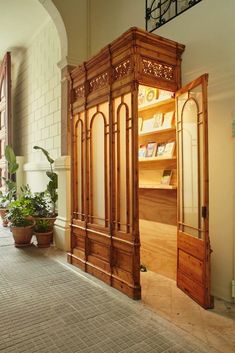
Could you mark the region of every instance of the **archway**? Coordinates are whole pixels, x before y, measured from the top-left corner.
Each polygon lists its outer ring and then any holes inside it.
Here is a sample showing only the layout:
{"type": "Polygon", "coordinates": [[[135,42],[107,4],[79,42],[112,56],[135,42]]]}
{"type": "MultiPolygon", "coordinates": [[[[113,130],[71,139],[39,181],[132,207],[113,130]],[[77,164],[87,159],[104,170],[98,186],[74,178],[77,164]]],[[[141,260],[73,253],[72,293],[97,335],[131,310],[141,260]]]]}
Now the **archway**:
{"type": "Polygon", "coordinates": [[[62,18],[60,13],[54,4],[52,0],[38,0],[39,2],[44,8],[50,17],[54,24],[56,28],[59,37],[61,50],[61,59],[59,63],[58,64],[61,69],[65,66],[67,65],[68,47],[68,39],[66,29],[62,18]]]}

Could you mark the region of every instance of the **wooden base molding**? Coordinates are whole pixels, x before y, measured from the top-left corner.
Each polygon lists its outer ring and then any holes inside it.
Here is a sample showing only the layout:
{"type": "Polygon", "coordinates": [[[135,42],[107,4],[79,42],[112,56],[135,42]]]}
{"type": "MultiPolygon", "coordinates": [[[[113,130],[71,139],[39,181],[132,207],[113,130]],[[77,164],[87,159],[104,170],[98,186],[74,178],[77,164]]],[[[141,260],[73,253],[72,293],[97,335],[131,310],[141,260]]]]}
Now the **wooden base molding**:
{"type": "Polygon", "coordinates": [[[92,275],[103,281],[105,283],[111,286],[127,295],[131,298],[137,300],[141,299],[141,289],[140,285],[136,286],[134,286],[115,276],[108,272],[106,272],[89,263],[82,260],[70,253],[68,253],[67,256],[67,261],[71,264],[92,275]]]}

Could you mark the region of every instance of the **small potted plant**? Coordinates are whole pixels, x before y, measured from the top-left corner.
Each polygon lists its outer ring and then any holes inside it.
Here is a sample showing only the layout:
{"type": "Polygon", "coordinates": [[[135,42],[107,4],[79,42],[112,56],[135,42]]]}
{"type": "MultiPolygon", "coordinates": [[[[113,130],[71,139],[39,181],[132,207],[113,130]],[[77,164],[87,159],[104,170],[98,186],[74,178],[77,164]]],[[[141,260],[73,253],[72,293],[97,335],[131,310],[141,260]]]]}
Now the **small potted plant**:
{"type": "Polygon", "coordinates": [[[33,210],[31,202],[28,200],[15,200],[9,204],[9,209],[7,213],[7,217],[10,222],[10,225],[13,236],[15,243],[15,247],[23,247],[31,245],[31,240],[33,233],[34,222],[31,216],[33,210]]]}
{"type": "Polygon", "coordinates": [[[0,215],[2,219],[2,223],[3,227],[7,227],[8,223],[8,221],[6,217],[6,215],[8,211],[8,206],[10,203],[11,202],[9,192],[4,192],[0,191],[0,215]]]}
{"type": "MultiPolygon", "coordinates": [[[[21,187],[21,199],[26,200],[30,200],[31,204],[32,204],[33,212],[32,214],[35,221],[36,222],[40,220],[46,220],[51,227],[52,230],[54,225],[55,219],[53,211],[53,204],[50,195],[47,191],[43,192],[40,192],[32,193],[30,188],[29,185],[26,185],[21,187]]],[[[51,243],[53,240],[53,232],[51,232],[51,243]]]]}
{"type": "Polygon", "coordinates": [[[40,248],[50,247],[51,240],[53,231],[53,225],[51,225],[49,220],[47,219],[39,219],[35,221],[34,232],[35,235],[37,239],[37,246],[40,248]]]}
{"type": "Polygon", "coordinates": [[[5,148],[5,158],[7,162],[7,168],[9,177],[7,179],[6,177],[2,177],[2,179],[5,183],[4,188],[5,190],[0,192],[0,215],[2,219],[4,228],[8,225],[8,221],[6,217],[6,216],[8,209],[9,204],[15,199],[16,193],[16,187],[15,178],[16,172],[19,166],[16,161],[16,157],[14,152],[11,146],[7,145],[5,148]]]}

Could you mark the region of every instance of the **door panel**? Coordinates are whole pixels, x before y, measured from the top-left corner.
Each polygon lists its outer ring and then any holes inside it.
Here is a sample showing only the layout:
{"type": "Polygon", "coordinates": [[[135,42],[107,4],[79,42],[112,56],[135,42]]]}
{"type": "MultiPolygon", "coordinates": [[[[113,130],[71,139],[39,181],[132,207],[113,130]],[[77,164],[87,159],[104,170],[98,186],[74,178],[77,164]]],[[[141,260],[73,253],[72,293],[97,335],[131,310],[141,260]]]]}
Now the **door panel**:
{"type": "MultiPolygon", "coordinates": [[[[10,54],[11,53],[7,52],[0,66],[0,177],[7,177],[7,165],[5,161],[4,154],[5,146],[12,143],[12,135],[11,112],[11,59],[10,54]]],[[[0,179],[0,186],[4,186],[2,184],[2,179],[0,179]]]]}
{"type": "Polygon", "coordinates": [[[206,308],[212,307],[213,301],[210,295],[210,255],[211,251],[210,246],[208,220],[208,142],[207,119],[207,91],[208,75],[205,74],[186,86],[176,93],[177,131],[178,177],[178,217],[177,226],[178,230],[177,239],[177,285],[181,289],[202,306],[206,308]]]}
{"type": "Polygon", "coordinates": [[[72,119],[72,165],[73,211],[71,251],[69,255],[69,261],[135,299],[140,299],[140,266],[139,249],[138,216],[138,208],[136,200],[138,191],[136,179],[138,179],[137,146],[133,145],[137,138],[138,131],[137,120],[137,89],[134,93],[129,92],[113,97],[103,103],[98,104],[76,114],[72,119]]]}

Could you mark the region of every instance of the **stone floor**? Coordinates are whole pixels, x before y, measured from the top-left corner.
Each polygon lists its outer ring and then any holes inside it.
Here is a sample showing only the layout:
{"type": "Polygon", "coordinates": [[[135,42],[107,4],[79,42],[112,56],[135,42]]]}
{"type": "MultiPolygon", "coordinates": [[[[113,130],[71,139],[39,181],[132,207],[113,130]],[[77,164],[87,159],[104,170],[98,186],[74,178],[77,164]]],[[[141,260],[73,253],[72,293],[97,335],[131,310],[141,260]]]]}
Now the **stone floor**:
{"type": "Polygon", "coordinates": [[[187,296],[176,286],[176,282],[173,280],[150,271],[141,273],[142,303],[149,307],[161,317],[168,320],[189,334],[201,340],[210,346],[215,348],[222,353],[235,353],[235,305],[215,298],[215,305],[214,309],[206,310],[201,307],[187,296]]]}
{"type": "MultiPolygon", "coordinates": [[[[140,352],[189,353],[218,352],[210,344],[206,343],[172,324],[141,303],[134,301],[86,274],[65,263],[64,254],[53,248],[41,250],[33,246],[26,248],[18,249],[13,246],[12,236],[8,230],[0,230],[0,352],[10,352],[15,353],[24,352],[29,353],[33,352],[48,353],[52,352],[111,353],[115,352],[136,353],[140,352]]],[[[222,353],[228,353],[224,349],[222,353]]]]}

